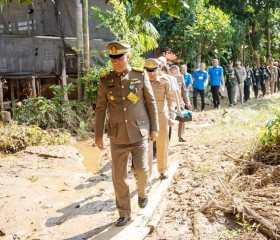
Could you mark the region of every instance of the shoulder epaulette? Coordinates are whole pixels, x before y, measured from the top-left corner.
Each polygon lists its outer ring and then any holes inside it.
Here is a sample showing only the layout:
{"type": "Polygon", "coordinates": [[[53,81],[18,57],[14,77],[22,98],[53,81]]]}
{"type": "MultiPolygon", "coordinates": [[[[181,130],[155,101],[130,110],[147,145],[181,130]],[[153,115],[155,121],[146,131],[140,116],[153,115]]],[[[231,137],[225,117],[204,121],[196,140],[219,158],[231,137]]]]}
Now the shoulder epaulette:
{"type": "Polygon", "coordinates": [[[135,71],[143,73],[145,71],[141,68],[133,67],[132,69],[135,71]]]}
{"type": "Polygon", "coordinates": [[[111,71],[107,71],[107,72],[101,74],[100,77],[101,78],[103,78],[109,75],[111,71]]]}

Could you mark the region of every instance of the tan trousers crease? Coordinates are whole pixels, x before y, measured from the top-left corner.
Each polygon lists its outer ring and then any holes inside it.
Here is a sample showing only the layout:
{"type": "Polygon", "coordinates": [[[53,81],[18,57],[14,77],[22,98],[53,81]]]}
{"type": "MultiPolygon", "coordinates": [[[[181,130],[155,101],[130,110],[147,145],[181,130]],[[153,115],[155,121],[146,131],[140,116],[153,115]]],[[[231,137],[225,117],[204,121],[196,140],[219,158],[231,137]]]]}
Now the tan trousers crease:
{"type": "Polygon", "coordinates": [[[180,138],[184,138],[185,132],[185,123],[183,122],[179,122],[178,129],[178,137],[180,138]]]}
{"type": "Polygon", "coordinates": [[[149,140],[148,139],[132,144],[116,144],[111,141],[112,170],[112,179],[115,192],[116,204],[120,216],[122,217],[126,216],[129,217],[131,213],[130,194],[129,187],[127,183],[127,175],[128,159],[129,153],[131,153],[132,159],[132,171],[135,177],[136,181],[138,196],[141,197],[145,197],[147,192],[148,174],[148,152],[149,140]]]}
{"type": "MultiPolygon", "coordinates": [[[[159,114],[159,129],[158,137],[156,142],[157,156],[157,165],[158,171],[159,173],[163,173],[167,170],[168,166],[168,161],[169,141],[169,129],[167,116],[163,114],[159,114]]],[[[150,178],[152,174],[153,160],[153,150],[152,143],[150,143],[149,150],[149,174],[150,178]]]]}

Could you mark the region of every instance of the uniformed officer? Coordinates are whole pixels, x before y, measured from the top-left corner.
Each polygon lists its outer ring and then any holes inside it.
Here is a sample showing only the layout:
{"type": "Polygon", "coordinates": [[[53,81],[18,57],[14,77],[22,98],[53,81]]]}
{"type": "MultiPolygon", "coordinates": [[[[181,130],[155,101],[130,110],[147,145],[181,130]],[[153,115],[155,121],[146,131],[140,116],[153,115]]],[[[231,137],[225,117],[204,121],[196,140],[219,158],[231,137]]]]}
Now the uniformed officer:
{"type": "Polygon", "coordinates": [[[253,72],[254,76],[253,83],[253,87],[256,100],[258,97],[258,93],[260,84],[264,81],[263,74],[261,70],[254,64],[252,65],[253,67],[253,72]]]}
{"type": "Polygon", "coordinates": [[[275,92],[275,87],[278,77],[278,69],[274,64],[273,60],[270,60],[270,64],[268,68],[271,74],[270,84],[271,85],[267,87],[267,94],[268,92],[269,87],[270,87],[270,91],[271,97],[275,92]]]}
{"type": "Polygon", "coordinates": [[[254,76],[253,72],[248,63],[246,63],[245,66],[246,73],[246,77],[244,83],[244,102],[247,102],[250,98],[250,86],[251,86],[253,82],[255,82],[254,76]]]}
{"type": "Polygon", "coordinates": [[[244,99],[244,82],[246,78],[246,71],[244,67],[240,65],[242,64],[240,63],[242,62],[238,61],[236,63],[236,69],[238,73],[240,81],[240,84],[238,85],[236,85],[236,91],[235,98],[234,102],[237,102],[238,95],[240,98],[240,102],[243,103],[244,99]]]}
{"type": "Polygon", "coordinates": [[[271,74],[269,70],[264,63],[261,63],[261,65],[260,70],[262,71],[263,81],[261,81],[261,87],[263,95],[264,97],[269,91],[269,90],[271,74]]]}
{"type": "Polygon", "coordinates": [[[234,67],[233,69],[233,62],[231,61],[228,62],[228,67],[225,71],[225,85],[227,89],[229,101],[229,106],[231,106],[237,104],[234,100],[236,91],[236,85],[239,84],[240,84],[240,79],[237,71],[234,67]]]}
{"type": "MultiPolygon", "coordinates": [[[[158,171],[160,174],[160,179],[165,179],[169,177],[166,171],[168,167],[168,156],[169,142],[169,138],[168,134],[169,126],[173,126],[175,123],[174,95],[170,85],[170,81],[165,77],[159,75],[159,67],[161,63],[155,59],[150,58],[145,61],[145,68],[147,72],[152,86],[156,101],[158,110],[159,128],[160,129],[156,143],[157,155],[157,163],[158,171]]],[[[152,154],[149,154],[149,159],[150,177],[152,173],[152,165],[153,161],[152,154]]]]}
{"type": "Polygon", "coordinates": [[[103,136],[105,119],[107,108],[108,110],[108,136],[110,140],[112,163],[112,178],[115,191],[116,205],[120,216],[116,223],[117,226],[123,226],[130,220],[131,214],[130,196],[129,187],[126,181],[127,174],[128,157],[130,153],[132,157],[132,170],[137,181],[138,201],[139,208],[144,208],[148,201],[147,193],[148,173],[148,151],[149,139],[154,142],[157,137],[159,128],[158,123],[158,116],[156,103],[151,85],[147,75],[142,69],[131,68],[128,63],[130,56],[130,45],[120,42],[111,42],[106,47],[111,59],[113,70],[102,75],[99,82],[98,99],[96,108],[95,129],[95,144],[99,149],[104,150],[103,136]]]}

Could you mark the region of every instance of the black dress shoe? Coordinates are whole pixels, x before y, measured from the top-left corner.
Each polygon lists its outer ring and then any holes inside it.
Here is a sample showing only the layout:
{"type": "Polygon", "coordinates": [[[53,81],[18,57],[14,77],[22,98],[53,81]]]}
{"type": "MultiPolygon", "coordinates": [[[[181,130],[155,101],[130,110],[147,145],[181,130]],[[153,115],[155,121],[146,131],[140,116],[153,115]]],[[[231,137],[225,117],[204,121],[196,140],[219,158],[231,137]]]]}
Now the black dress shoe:
{"type": "Polygon", "coordinates": [[[130,222],[131,218],[132,217],[121,217],[116,221],[115,225],[118,226],[123,226],[127,224],[129,220],[130,222]]]}
{"type": "Polygon", "coordinates": [[[147,205],[148,201],[148,197],[147,196],[143,198],[139,197],[138,198],[138,204],[140,208],[143,208],[147,205]]]}
{"type": "Polygon", "coordinates": [[[186,142],[186,140],[182,138],[179,138],[179,142],[186,142]]]}
{"type": "Polygon", "coordinates": [[[160,179],[163,179],[161,180],[166,179],[168,178],[168,174],[165,172],[166,173],[161,173],[160,175],[160,179]]]}

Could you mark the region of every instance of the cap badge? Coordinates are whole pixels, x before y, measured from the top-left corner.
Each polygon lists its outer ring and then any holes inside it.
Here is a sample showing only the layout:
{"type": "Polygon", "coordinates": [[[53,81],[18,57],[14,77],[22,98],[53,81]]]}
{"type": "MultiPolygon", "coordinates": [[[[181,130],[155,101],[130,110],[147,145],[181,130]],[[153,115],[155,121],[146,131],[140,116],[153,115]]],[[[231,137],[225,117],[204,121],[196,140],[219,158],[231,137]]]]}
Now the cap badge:
{"type": "Polygon", "coordinates": [[[112,55],[113,54],[117,54],[117,50],[116,46],[113,45],[111,48],[112,55]]]}

